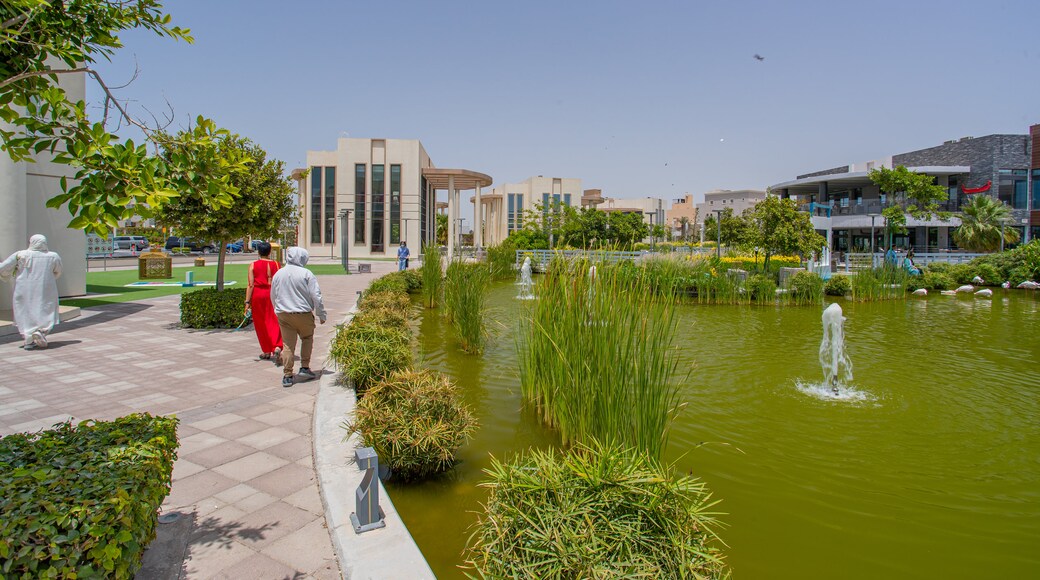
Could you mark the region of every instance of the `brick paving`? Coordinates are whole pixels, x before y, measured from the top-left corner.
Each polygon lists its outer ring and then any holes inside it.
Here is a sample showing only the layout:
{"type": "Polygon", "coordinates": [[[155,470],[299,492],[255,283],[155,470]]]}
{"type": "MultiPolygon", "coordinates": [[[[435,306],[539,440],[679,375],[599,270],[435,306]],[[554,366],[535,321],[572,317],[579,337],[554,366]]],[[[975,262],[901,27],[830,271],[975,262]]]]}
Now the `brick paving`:
{"type": "MultiPolygon", "coordinates": [[[[179,296],[86,309],[81,317],[56,328],[47,350],[23,351],[20,336],[0,337],[0,435],[42,429],[67,419],[110,419],[137,411],[179,416],[179,458],[175,465],[172,490],[163,505],[164,511],[194,512],[197,516],[181,578],[341,578],[325,521],[312,460],[312,416],[318,381],[302,382],[289,389],[280,387],[281,369],[258,358],[259,348],[252,328],[241,331],[192,331],[179,329],[179,296]]],[[[394,269],[393,263],[373,263],[373,274],[319,277],[330,321],[317,329],[312,368],[321,369],[335,325],[356,302],[357,294],[376,277],[394,269]]]]}

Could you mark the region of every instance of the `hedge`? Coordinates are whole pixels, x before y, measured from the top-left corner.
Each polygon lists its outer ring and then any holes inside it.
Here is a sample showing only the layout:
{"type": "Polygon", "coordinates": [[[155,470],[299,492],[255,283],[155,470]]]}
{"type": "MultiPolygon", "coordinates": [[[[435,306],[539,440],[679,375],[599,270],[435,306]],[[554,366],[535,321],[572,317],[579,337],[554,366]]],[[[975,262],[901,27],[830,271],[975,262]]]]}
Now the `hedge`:
{"type": "Polygon", "coordinates": [[[135,414],[105,422],[83,421],[76,425],[69,422],[57,425],[54,429],[30,434],[13,434],[0,439],[0,534],[0,578],[132,578],[140,567],[143,550],[155,536],[158,509],[169,492],[177,445],[177,418],[135,414]]]}
{"type": "Polygon", "coordinates": [[[246,288],[226,288],[218,292],[215,288],[204,288],[181,294],[181,326],[188,328],[236,328],[243,322],[243,312],[246,292],[246,288]]]}

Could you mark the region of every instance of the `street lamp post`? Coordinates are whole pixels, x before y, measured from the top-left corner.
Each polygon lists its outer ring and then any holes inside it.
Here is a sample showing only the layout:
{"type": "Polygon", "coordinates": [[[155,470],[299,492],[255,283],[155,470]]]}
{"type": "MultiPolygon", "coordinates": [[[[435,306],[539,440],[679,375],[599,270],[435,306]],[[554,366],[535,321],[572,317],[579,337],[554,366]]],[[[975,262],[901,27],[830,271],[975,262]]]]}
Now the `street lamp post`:
{"type": "Polygon", "coordinates": [[[715,209],[711,211],[716,214],[717,228],[717,258],[721,260],[721,216],[724,210],[720,209],[715,209]]]}
{"type": "Polygon", "coordinates": [[[347,234],[348,230],[349,216],[352,210],[348,209],[341,209],[338,214],[341,224],[340,232],[341,234],[341,263],[345,273],[349,273],[348,246],[347,234]]]}
{"type": "Polygon", "coordinates": [[[643,212],[650,217],[650,223],[651,251],[655,253],[655,241],[656,239],[654,231],[654,222],[655,212],[643,212]]]}
{"type": "Polygon", "coordinates": [[[875,219],[879,214],[870,213],[869,216],[871,219],[871,227],[870,246],[871,264],[871,268],[876,267],[875,258],[875,229],[874,222],[875,224],[875,219]]]}
{"type": "Polygon", "coordinates": [[[1005,226],[1008,218],[1000,218],[1001,229],[1000,234],[1000,252],[1003,253],[1005,248],[1005,226]]]}

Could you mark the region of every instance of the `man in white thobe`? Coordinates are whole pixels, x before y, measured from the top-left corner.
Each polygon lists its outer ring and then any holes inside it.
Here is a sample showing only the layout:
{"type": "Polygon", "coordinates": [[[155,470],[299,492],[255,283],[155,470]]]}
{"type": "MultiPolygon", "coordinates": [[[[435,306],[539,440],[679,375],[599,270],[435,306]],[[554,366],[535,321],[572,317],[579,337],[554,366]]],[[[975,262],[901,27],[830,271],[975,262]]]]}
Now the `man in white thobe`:
{"type": "Polygon", "coordinates": [[[14,279],[13,311],[15,323],[24,340],[23,348],[29,350],[47,347],[46,336],[59,321],[59,298],[56,280],[62,273],[62,263],[58,254],[48,250],[46,237],[38,234],[31,237],[28,250],[17,251],[0,264],[0,280],[14,279]]]}

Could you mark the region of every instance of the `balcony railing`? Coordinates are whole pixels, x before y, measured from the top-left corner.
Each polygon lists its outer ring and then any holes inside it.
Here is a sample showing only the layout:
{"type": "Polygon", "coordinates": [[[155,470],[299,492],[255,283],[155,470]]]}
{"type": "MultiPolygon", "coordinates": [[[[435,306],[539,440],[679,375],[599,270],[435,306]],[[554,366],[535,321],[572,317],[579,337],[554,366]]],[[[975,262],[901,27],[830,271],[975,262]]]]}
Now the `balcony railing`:
{"type": "MultiPolygon", "coordinates": [[[[809,202],[801,204],[797,209],[810,213],[815,216],[830,217],[838,215],[845,216],[867,216],[871,214],[880,215],[884,209],[893,206],[899,206],[904,208],[911,203],[903,201],[892,201],[883,203],[877,199],[860,203],[843,206],[833,201],[829,202],[809,202]]],[[[954,199],[937,205],[937,211],[944,212],[956,212],[961,210],[961,204],[954,199]]]]}

